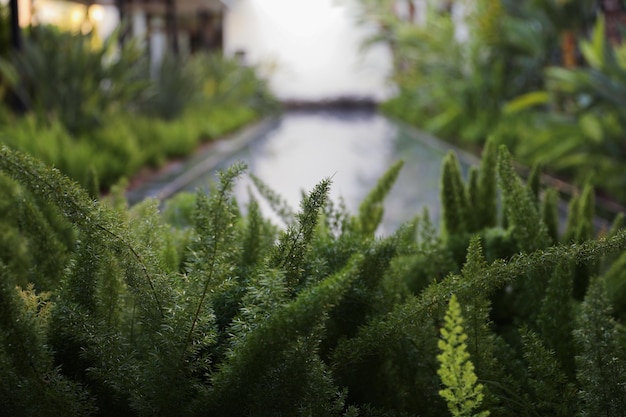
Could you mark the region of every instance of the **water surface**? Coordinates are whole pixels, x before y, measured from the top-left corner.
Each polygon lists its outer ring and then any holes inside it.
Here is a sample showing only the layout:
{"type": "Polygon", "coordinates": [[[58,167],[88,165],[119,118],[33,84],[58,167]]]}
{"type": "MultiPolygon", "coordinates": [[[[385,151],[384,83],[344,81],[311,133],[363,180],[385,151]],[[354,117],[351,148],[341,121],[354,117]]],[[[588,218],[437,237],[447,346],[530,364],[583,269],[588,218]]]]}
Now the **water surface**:
{"type": "MultiPolygon", "coordinates": [[[[239,161],[247,163],[249,170],[284,198],[294,210],[298,209],[302,194],[309,191],[324,178],[332,177],[331,198],[336,201],[342,198],[350,213],[356,213],[361,202],[377,181],[396,160],[404,160],[405,164],[390,194],[386,200],[384,217],[378,233],[383,235],[391,233],[400,225],[421,213],[424,207],[428,208],[432,220],[438,225],[440,216],[439,183],[442,159],[450,148],[445,144],[419,131],[391,120],[373,111],[363,110],[319,110],[315,111],[290,111],[281,116],[275,124],[253,140],[245,147],[223,159],[215,167],[186,186],[187,191],[205,188],[210,180],[215,178],[215,172],[239,161]]],[[[247,174],[235,186],[235,195],[242,204],[248,201],[251,182],[247,174]]],[[[264,211],[269,214],[269,209],[266,205],[264,211]]]]}

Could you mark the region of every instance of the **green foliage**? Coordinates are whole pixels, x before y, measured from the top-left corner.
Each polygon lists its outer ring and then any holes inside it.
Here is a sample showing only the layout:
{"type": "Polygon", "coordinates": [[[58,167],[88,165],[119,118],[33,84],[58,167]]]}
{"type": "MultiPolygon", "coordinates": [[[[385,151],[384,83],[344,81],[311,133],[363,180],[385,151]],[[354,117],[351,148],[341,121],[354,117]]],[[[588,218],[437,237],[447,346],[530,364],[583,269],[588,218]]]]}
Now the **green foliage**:
{"type": "MultiPolygon", "coordinates": [[[[245,168],[238,164],[223,172],[207,194],[182,194],[167,202],[162,214],[156,202],[148,200],[130,209],[115,195],[109,204],[97,202],[68,177],[36,160],[5,147],[0,152],[0,366],[1,415],[188,416],[396,416],[487,415],[510,416],[619,414],[624,408],[624,340],[618,318],[623,317],[625,231],[617,227],[604,237],[554,244],[539,213],[545,193],[533,194],[514,173],[508,153],[500,151],[496,167],[485,163],[470,176],[469,186],[455,173],[468,205],[478,203],[477,195],[488,195],[495,219],[471,217],[472,232],[437,232],[425,212],[386,237],[374,235],[381,203],[401,165],[393,165],[365,201],[357,217],[327,199],[331,180],[323,180],[304,197],[298,213],[285,212],[281,198],[257,181],[257,190],[283,212],[284,229],[266,220],[254,198],[243,211],[233,197],[233,184],[245,168]],[[510,207],[506,226],[496,203],[499,195],[510,207]],[[573,291],[577,281],[583,294],[582,302],[573,291]]],[[[581,222],[592,212],[576,209],[581,222]]],[[[494,162],[494,148],[489,148],[485,157],[494,162]]]]}
{"type": "Polygon", "coordinates": [[[446,233],[452,236],[457,235],[461,235],[469,230],[469,225],[467,223],[470,218],[467,192],[463,180],[458,160],[453,152],[449,152],[444,159],[441,189],[441,196],[443,212],[443,226],[446,233]]]}
{"type": "Polygon", "coordinates": [[[11,61],[20,77],[13,88],[20,100],[42,120],[58,119],[72,133],[85,132],[102,125],[104,115],[115,106],[136,99],[147,84],[141,75],[144,70],[144,58],[135,44],[129,43],[118,52],[118,58],[113,59],[113,48],[119,43],[116,35],[109,37],[104,43],[102,47],[94,48],[92,34],[83,35],[64,32],[44,25],[31,28],[21,50],[13,54],[11,61]]]}
{"type": "Polygon", "coordinates": [[[207,57],[200,55],[186,59],[167,56],[151,75],[147,57],[131,40],[118,49],[119,37],[117,31],[98,47],[93,34],[82,35],[63,32],[49,26],[38,26],[29,31],[23,49],[0,61],[1,85],[7,84],[11,91],[26,107],[26,114],[2,114],[0,122],[0,140],[3,144],[35,156],[56,167],[88,189],[94,197],[107,190],[121,179],[133,176],[143,165],[161,166],[167,159],[189,155],[203,142],[215,139],[257,119],[262,115],[276,108],[276,104],[254,68],[241,68],[231,60],[216,56],[207,57]],[[217,74],[211,74],[205,65],[209,62],[217,74]],[[218,77],[221,87],[217,90],[212,87],[218,77]]]}
{"type": "Polygon", "coordinates": [[[10,124],[0,126],[0,139],[3,144],[38,157],[47,163],[55,166],[86,188],[94,189],[93,179],[98,178],[99,191],[108,189],[122,178],[136,174],[140,167],[147,165],[160,166],[169,158],[187,155],[194,151],[201,142],[215,139],[239,127],[253,122],[261,114],[233,103],[220,108],[207,109],[204,105],[188,110],[174,120],[165,120],[133,114],[124,115],[120,114],[106,117],[105,126],[77,135],[70,134],[60,122],[52,120],[47,126],[32,115],[13,119],[10,124]]]}
{"type": "Polygon", "coordinates": [[[575,304],[572,298],[573,292],[573,285],[572,272],[569,264],[565,263],[556,267],[549,278],[546,287],[544,296],[537,319],[538,328],[546,346],[556,352],[556,356],[560,361],[562,367],[571,375],[574,367],[572,361],[574,355],[572,348],[573,344],[571,335],[575,304]]]}
{"type": "Polygon", "coordinates": [[[513,229],[513,236],[519,245],[521,250],[527,252],[537,249],[542,249],[548,246],[550,241],[546,227],[543,222],[528,190],[522,183],[514,171],[511,157],[506,148],[501,147],[499,152],[498,165],[498,174],[503,192],[503,203],[506,217],[510,225],[513,229]]]}
{"type": "Polygon", "coordinates": [[[0,378],[0,395],[2,396],[3,412],[9,415],[38,415],[47,416],[62,415],[75,416],[90,415],[94,411],[93,402],[84,392],[81,386],[65,377],[54,367],[52,352],[46,342],[46,326],[49,315],[50,304],[45,293],[36,294],[32,286],[24,290],[11,286],[12,279],[10,272],[2,265],[0,269],[0,304],[2,311],[0,342],[2,346],[0,353],[2,358],[3,372],[0,378]]]}
{"type": "Polygon", "coordinates": [[[595,214],[595,198],[593,190],[589,184],[587,184],[580,195],[576,195],[572,198],[569,209],[569,215],[564,236],[564,240],[569,241],[582,242],[589,239],[593,236],[593,227],[592,220],[595,214]]]}
{"type": "Polygon", "coordinates": [[[558,242],[559,238],[558,208],[559,196],[557,191],[553,189],[548,189],[543,197],[543,198],[540,210],[543,222],[546,226],[547,231],[552,243],[558,242]]]}
{"type": "Polygon", "coordinates": [[[390,191],[404,163],[403,161],[398,161],[392,165],[390,169],[385,174],[378,182],[375,188],[370,191],[359,207],[359,215],[357,219],[358,226],[364,235],[369,236],[374,234],[383,216],[384,208],[383,202],[385,197],[390,191]]]}
{"type": "Polygon", "coordinates": [[[137,106],[141,113],[161,119],[170,120],[180,117],[186,110],[201,105],[206,111],[216,107],[228,108],[232,107],[249,109],[254,113],[261,113],[278,107],[264,81],[260,79],[255,68],[240,65],[235,59],[225,57],[220,54],[197,54],[187,59],[167,54],[151,78],[151,83],[141,96],[137,106]]]}
{"type": "Polygon", "coordinates": [[[447,239],[447,243],[458,264],[463,263],[466,249],[469,242],[469,237],[473,232],[483,235],[488,258],[492,259],[497,257],[508,256],[514,249],[511,239],[511,230],[505,230],[498,226],[507,227],[505,213],[501,217],[498,211],[499,207],[497,162],[498,158],[495,142],[490,139],[484,148],[482,157],[479,167],[470,167],[468,180],[464,182],[459,162],[455,154],[451,151],[444,160],[441,181],[442,222],[442,230],[447,239]]]}
{"type": "Polygon", "coordinates": [[[498,222],[497,207],[497,182],[496,178],[497,149],[494,140],[488,140],[482,153],[477,182],[476,196],[471,195],[472,201],[472,207],[474,207],[476,222],[475,228],[479,230],[483,228],[495,226],[498,222]]]}
{"type": "Polygon", "coordinates": [[[604,280],[596,277],[591,283],[587,294],[581,306],[573,334],[578,352],[576,359],[577,369],[576,376],[580,384],[579,396],[581,401],[580,415],[599,415],[614,416],[621,415],[626,405],[626,394],[624,390],[626,378],[625,355],[624,345],[619,344],[617,336],[618,326],[611,315],[611,307],[608,302],[604,280]]]}
{"type": "Polygon", "coordinates": [[[615,262],[611,266],[606,273],[605,278],[605,284],[607,288],[607,293],[610,298],[615,309],[615,314],[623,321],[626,311],[626,254],[621,254],[615,262]]]}
{"type": "Polygon", "coordinates": [[[489,415],[488,411],[478,412],[474,411],[481,405],[484,396],[482,392],[484,386],[479,383],[467,350],[466,340],[468,336],[464,332],[461,308],[454,294],[450,299],[448,309],[444,318],[445,323],[441,330],[442,340],[439,341],[438,346],[441,351],[437,358],[440,363],[438,374],[446,388],[439,391],[440,395],[445,399],[451,414],[456,417],[463,416],[474,416],[485,417],[489,415]]]}
{"type": "Polygon", "coordinates": [[[623,127],[626,120],[619,92],[624,90],[626,64],[623,47],[611,45],[606,37],[605,22],[600,14],[589,38],[580,40],[579,47],[586,66],[575,68],[549,67],[545,69],[545,93],[549,111],[528,109],[516,116],[520,119],[518,127],[510,128],[518,122],[509,121],[508,126],[499,130],[507,136],[516,136],[510,140],[503,140],[511,146],[518,157],[530,163],[539,161],[545,164],[551,171],[568,177],[582,184],[591,180],[596,188],[602,188],[620,201],[624,200],[623,186],[624,176],[616,168],[624,158],[623,127]]]}
{"type": "Polygon", "coordinates": [[[191,73],[189,61],[185,60],[183,62],[177,57],[171,54],[165,54],[160,64],[154,71],[151,77],[152,81],[142,96],[138,104],[140,111],[144,114],[166,120],[171,120],[177,117],[190,105],[196,104],[200,98],[199,94],[200,90],[199,80],[191,73]]]}
{"type": "Polygon", "coordinates": [[[302,273],[307,250],[318,222],[321,208],[324,207],[330,187],[330,179],[326,179],[317,185],[311,193],[303,198],[301,205],[302,211],[296,215],[296,225],[288,226],[287,230],[281,235],[277,245],[269,261],[270,267],[276,267],[284,270],[286,273],[285,279],[289,287],[296,288],[304,284],[302,273]]]}
{"type": "Polygon", "coordinates": [[[540,0],[526,1],[494,0],[474,0],[470,6],[464,2],[445,2],[451,12],[440,5],[422,2],[427,8],[410,20],[385,0],[360,0],[362,21],[379,29],[368,43],[383,42],[391,48],[394,66],[392,78],[399,92],[380,107],[387,113],[473,150],[491,137],[510,148],[517,159],[529,166],[543,164],[547,171],[581,185],[591,179],[593,185],[623,203],[626,199],[622,166],[626,155],[623,138],[626,115],[624,111],[626,50],[623,45],[608,38],[603,13],[597,13],[598,2],[593,0],[575,1],[540,0]],[[564,45],[571,38],[571,47],[564,45]],[[463,19],[463,27],[456,23],[463,19]]]}
{"type": "Polygon", "coordinates": [[[256,111],[265,111],[277,108],[277,102],[270,92],[266,82],[260,78],[255,67],[243,66],[234,58],[228,58],[218,54],[201,54],[193,58],[190,65],[193,76],[201,82],[202,94],[208,99],[210,106],[221,106],[225,103],[237,103],[256,111]]]}
{"type": "Polygon", "coordinates": [[[528,365],[528,380],[532,401],[535,405],[536,415],[571,416],[576,414],[576,392],[575,385],[569,382],[553,350],[548,349],[537,334],[526,328],[522,328],[521,333],[523,356],[528,365]]]}
{"type": "MultiPolygon", "coordinates": [[[[517,2],[480,0],[467,7],[458,2],[449,3],[450,8],[459,8],[460,13],[450,13],[440,6],[429,4],[425,15],[418,16],[418,23],[405,20],[387,11],[386,20],[377,19],[371,11],[369,21],[379,20],[379,39],[387,42],[395,55],[397,63],[393,77],[399,87],[399,94],[383,105],[383,109],[389,113],[417,125],[445,138],[473,143],[483,143],[494,127],[503,120],[503,103],[521,94],[543,86],[542,69],[549,60],[556,42],[553,26],[543,13],[537,10],[536,2],[517,2]],[[461,35],[455,23],[462,18],[470,36],[461,35]]],[[[382,3],[377,13],[384,13],[382,3]]]]}

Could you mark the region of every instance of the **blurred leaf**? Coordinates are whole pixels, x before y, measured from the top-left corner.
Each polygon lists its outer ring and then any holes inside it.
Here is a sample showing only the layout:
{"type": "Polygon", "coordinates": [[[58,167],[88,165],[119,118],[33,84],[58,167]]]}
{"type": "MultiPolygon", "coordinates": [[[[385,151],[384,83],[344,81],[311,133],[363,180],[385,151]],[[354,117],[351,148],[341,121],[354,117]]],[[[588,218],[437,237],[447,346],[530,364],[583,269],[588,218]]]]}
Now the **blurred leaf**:
{"type": "Polygon", "coordinates": [[[532,107],[546,104],[549,102],[550,96],[548,92],[544,91],[534,91],[522,95],[506,103],[503,110],[504,114],[509,115],[517,113],[528,109],[532,107]]]}
{"type": "Polygon", "coordinates": [[[588,85],[589,81],[588,82],[589,77],[587,73],[581,71],[571,70],[559,67],[551,67],[546,69],[546,73],[548,88],[554,90],[567,93],[576,93],[588,85]]]}
{"type": "Polygon", "coordinates": [[[5,59],[0,57],[0,76],[6,80],[8,84],[12,86],[18,83],[19,77],[18,73],[14,66],[10,62],[5,59]]]}
{"type": "Polygon", "coordinates": [[[603,139],[604,135],[603,128],[601,122],[597,116],[591,113],[585,113],[579,120],[579,124],[582,130],[587,137],[593,140],[597,143],[601,143],[603,139]]]}
{"type": "Polygon", "coordinates": [[[580,48],[583,55],[590,65],[595,68],[601,69],[604,68],[606,43],[605,34],[605,25],[603,17],[599,17],[592,33],[591,41],[584,41],[580,42],[580,48]]]}

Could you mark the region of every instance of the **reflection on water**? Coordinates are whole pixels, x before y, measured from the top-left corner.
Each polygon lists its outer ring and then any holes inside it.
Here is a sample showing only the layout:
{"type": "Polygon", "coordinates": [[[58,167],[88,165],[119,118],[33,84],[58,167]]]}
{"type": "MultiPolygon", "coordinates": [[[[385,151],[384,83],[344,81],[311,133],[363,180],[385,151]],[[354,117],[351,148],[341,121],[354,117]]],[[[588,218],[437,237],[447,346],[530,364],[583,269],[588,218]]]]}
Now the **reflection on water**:
{"type": "MultiPolygon", "coordinates": [[[[250,145],[223,161],[217,168],[222,169],[237,161],[243,161],[248,165],[249,170],[282,196],[294,210],[298,209],[303,191],[309,191],[322,179],[332,177],[331,198],[336,201],[342,197],[350,213],[356,213],[360,202],[374,186],[379,178],[396,160],[403,159],[405,164],[392,191],[386,200],[385,213],[379,234],[390,234],[401,224],[419,214],[427,207],[435,224],[439,222],[439,178],[442,159],[447,149],[444,145],[434,142],[415,130],[398,124],[372,111],[294,111],[284,114],[275,128],[255,139],[250,145]]],[[[240,202],[246,202],[251,182],[247,176],[237,183],[235,194],[240,202]]],[[[206,186],[209,177],[214,179],[214,171],[188,185],[187,191],[206,186]]]]}

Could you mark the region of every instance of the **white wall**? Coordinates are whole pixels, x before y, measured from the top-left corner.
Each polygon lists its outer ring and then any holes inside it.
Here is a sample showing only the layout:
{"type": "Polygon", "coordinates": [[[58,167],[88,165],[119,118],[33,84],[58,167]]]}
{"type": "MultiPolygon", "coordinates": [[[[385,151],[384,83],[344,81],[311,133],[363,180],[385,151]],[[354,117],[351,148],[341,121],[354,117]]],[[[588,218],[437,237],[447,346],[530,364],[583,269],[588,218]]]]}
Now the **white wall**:
{"type": "Polygon", "coordinates": [[[364,53],[360,52],[362,42],[368,33],[368,29],[356,26],[353,0],[235,0],[230,2],[230,8],[226,15],[224,25],[224,48],[226,54],[231,55],[238,51],[244,51],[247,63],[261,65],[267,69],[271,68],[270,85],[278,98],[312,100],[333,98],[341,96],[370,97],[380,99],[386,96],[389,90],[386,80],[391,68],[391,58],[385,47],[378,46],[364,53]]]}

